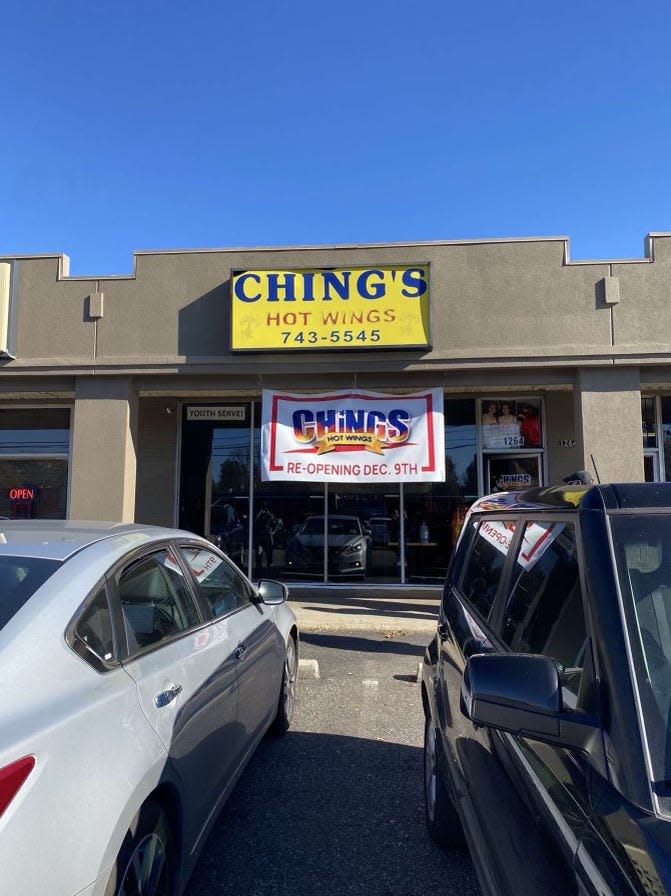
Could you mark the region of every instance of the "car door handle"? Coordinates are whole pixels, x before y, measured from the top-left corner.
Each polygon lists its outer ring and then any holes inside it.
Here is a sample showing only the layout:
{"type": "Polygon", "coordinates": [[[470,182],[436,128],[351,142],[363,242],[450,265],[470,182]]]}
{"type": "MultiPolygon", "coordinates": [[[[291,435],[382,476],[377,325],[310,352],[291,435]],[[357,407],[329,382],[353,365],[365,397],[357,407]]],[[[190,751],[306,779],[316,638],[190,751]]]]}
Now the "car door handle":
{"type": "Polygon", "coordinates": [[[243,660],[245,655],[247,651],[247,646],[244,644],[240,644],[235,651],[235,656],[236,660],[243,660]]]}
{"type": "Polygon", "coordinates": [[[175,685],[155,695],[154,699],[155,707],[160,708],[164,707],[169,704],[179,695],[182,690],[182,685],[175,685]]]}

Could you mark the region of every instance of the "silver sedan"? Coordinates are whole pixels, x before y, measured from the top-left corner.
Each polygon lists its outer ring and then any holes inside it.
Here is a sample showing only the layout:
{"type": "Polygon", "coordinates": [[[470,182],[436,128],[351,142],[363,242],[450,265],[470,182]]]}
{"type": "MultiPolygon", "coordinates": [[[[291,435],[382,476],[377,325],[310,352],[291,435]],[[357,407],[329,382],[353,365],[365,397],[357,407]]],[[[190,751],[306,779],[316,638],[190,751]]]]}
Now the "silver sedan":
{"type": "Polygon", "coordinates": [[[292,717],[298,656],[298,631],[284,584],[267,580],[254,586],[209,542],[188,532],[136,525],[40,521],[1,521],[0,526],[0,760],[0,876],[3,891],[18,896],[128,896],[176,896],[182,892],[212,824],[259,741],[268,730],[287,731],[292,717]]]}

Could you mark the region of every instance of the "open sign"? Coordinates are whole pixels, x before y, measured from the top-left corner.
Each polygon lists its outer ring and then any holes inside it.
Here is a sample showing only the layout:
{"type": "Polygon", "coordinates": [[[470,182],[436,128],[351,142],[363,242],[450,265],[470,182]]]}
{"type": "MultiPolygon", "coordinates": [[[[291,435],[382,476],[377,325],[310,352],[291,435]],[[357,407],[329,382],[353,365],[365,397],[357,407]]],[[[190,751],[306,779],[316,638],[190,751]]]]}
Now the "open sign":
{"type": "Polygon", "coordinates": [[[8,498],[11,503],[32,503],[38,499],[38,492],[37,488],[29,486],[24,486],[20,487],[13,487],[8,490],[8,498]]]}

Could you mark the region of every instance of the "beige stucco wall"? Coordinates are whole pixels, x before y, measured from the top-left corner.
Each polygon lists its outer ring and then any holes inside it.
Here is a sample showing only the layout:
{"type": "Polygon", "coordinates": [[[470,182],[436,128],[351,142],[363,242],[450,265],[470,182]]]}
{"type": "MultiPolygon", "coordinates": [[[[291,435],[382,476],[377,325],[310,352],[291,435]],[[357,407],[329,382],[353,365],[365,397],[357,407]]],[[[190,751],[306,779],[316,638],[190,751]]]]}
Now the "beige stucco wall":
{"type": "Polygon", "coordinates": [[[70,474],[70,495],[69,514],[71,518],[128,522],[134,520],[136,471],[137,400],[132,377],[83,377],[77,380],[72,429],[72,452],[70,474]]]}
{"type": "Polygon", "coordinates": [[[156,399],[141,399],[138,410],[137,467],[137,484],[135,508],[135,521],[161,525],[172,525],[175,521],[175,506],[177,482],[177,441],[179,425],[179,410],[176,401],[156,399]]]}
{"type": "Polygon", "coordinates": [[[602,482],[634,482],[643,480],[643,468],[640,378],[638,368],[603,369],[589,368],[578,372],[575,393],[575,409],[576,429],[583,454],[582,468],[588,469],[596,479],[595,470],[602,482]]]}
{"type": "MultiPolygon", "coordinates": [[[[420,369],[429,365],[461,370],[486,365],[599,363],[671,351],[671,305],[668,301],[671,260],[671,236],[653,240],[654,259],[612,263],[565,263],[566,245],[564,239],[388,246],[137,254],[135,276],[93,279],[63,278],[60,258],[16,260],[16,359],[9,366],[13,372],[40,361],[59,366],[95,364],[99,371],[130,364],[137,370],[160,369],[171,363],[196,370],[211,362],[224,370],[268,369],[296,365],[296,355],[233,356],[229,349],[229,282],[230,269],[324,267],[402,263],[431,265],[432,351],[359,352],[354,363],[363,371],[385,367],[420,369]],[[610,306],[599,299],[598,284],[609,274],[619,280],[620,302],[610,306]],[[97,320],[88,315],[88,296],[97,291],[104,295],[103,316],[97,320]]],[[[301,353],[301,368],[313,370],[342,366],[343,352],[301,353]]]]}
{"type": "Polygon", "coordinates": [[[585,468],[582,447],[576,436],[575,417],[573,393],[565,391],[551,391],[546,394],[545,409],[548,485],[560,484],[564,477],[577,470],[585,468]]]}
{"type": "Polygon", "coordinates": [[[14,329],[16,360],[7,365],[13,370],[31,366],[32,359],[44,359],[52,366],[90,364],[95,356],[95,329],[86,318],[86,297],[95,290],[95,281],[65,279],[61,277],[61,260],[55,258],[22,259],[13,264],[13,276],[17,280],[12,284],[14,329]]]}

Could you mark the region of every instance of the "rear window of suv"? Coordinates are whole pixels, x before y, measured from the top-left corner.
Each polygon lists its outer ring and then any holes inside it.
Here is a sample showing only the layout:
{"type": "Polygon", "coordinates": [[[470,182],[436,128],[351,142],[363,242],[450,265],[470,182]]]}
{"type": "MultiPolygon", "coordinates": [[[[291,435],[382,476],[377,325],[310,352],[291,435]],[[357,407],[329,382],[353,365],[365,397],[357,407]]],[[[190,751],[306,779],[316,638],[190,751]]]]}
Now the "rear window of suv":
{"type": "Polygon", "coordinates": [[[0,560],[0,631],[4,627],[30,598],[53,573],[61,566],[61,562],[42,558],[3,556],[0,560]]]}

